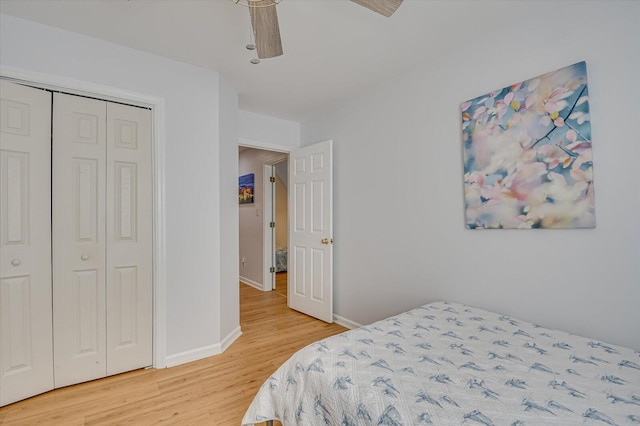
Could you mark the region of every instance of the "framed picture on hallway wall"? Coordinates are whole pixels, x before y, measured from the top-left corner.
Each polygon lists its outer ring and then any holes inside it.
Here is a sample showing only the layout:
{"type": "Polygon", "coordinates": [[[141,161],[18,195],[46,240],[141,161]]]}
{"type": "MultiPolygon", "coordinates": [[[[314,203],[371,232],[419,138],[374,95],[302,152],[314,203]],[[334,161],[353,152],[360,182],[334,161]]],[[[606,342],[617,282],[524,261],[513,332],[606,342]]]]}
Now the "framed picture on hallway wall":
{"type": "Polygon", "coordinates": [[[255,189],[254,175],[253,173],[239,176],[239,204],[249,204],[254,203],[254,187],[255,189]]]}
{"type": "Polygon", "coordinates": [[[595,216],[592,147],[586,65],[585,61],[497,90],[462,103],[461,108],[464,167],[465,215],[467,229],[595,228],[595,216]]]}

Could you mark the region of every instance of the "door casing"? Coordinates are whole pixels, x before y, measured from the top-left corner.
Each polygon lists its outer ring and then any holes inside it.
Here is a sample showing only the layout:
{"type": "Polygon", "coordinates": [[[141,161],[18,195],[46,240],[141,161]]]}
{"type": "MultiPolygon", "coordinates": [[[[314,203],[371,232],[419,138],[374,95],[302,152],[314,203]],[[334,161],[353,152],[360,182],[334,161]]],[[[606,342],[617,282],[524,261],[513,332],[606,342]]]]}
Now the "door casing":
{"type": "MultiPolygon", "coordinates": [[[[271,246],[275,244],[269,236],[271,232],[266,220],[263,229],[263,274],[262,291],[272,291],[275,280],[275,275],[268,270],[272,264],[272,258],[275,258],[275,249],[271,246]]],[[[243,147],[270,151],[278,153],[283,153],[288,155],[294,148],[278,145],[261,142],[247,139],[239,138],[238,143],[238,147],[243,147]]],[[[278,159],[271,163],[265,164],[263,171],[263,189],[265,192],[265,197],[263,201],[263,218],[267,218],[270,210],[274,207],[273,202],[267,202],[267,194],[266,187],[268,178],[266,175],[267,164],[270,166],[284,160],[278,159]]]]}
{"type": "Polygon", "coordinates": [[[274,289],[275,283],[275,273],[271,272],[270,268],[275,265],[275,249],[274,251],[275,228],[270,226],[270,222],[275,222],[275,184],[270,181],[270,177],[275,175],[275,170],[273,165],[266,163],[263,167],[263,216],[264,220],[263,229],[263,291],[270,291],[274,289]]]}

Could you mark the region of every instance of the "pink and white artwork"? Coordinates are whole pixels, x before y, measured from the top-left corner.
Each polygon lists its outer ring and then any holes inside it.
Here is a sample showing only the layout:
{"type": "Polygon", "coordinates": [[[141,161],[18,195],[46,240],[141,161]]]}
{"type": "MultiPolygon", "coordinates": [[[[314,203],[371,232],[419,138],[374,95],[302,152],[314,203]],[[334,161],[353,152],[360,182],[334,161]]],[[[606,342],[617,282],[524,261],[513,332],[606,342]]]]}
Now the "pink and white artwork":
{"type": "Polygon", "coordinates": [[[586,69],[586,62],[581,62],[547,74],[503,88],[465,102],[461,105],[464,170],[465,209],[466,225],[469,229],[534,228],[595,228],[595,216],[592,147],[586,69]]]}

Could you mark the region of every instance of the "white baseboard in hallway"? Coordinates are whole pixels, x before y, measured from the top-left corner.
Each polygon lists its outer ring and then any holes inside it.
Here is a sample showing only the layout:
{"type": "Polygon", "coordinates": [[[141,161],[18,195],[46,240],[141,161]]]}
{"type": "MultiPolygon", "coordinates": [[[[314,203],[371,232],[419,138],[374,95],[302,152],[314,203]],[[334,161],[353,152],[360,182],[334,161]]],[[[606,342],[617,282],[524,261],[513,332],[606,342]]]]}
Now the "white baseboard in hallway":
{"type": "Polygon", "coordinates": [[[263,291],[263,287],[261,283],[256,282],[245,277],[240,276],[239,279],[240,282],[244,284],[248,285],[257,289],[261,291],[263,291]]]}

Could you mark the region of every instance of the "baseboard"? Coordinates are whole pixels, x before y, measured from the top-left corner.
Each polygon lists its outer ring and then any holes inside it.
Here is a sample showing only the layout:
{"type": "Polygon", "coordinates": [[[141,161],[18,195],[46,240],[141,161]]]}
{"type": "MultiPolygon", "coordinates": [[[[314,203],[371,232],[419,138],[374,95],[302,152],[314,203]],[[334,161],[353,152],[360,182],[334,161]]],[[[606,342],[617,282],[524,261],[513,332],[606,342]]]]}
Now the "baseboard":
{"type": "Polygon", "coordinates": [[[242,333],[241,332],[240,325],[228,335],[219,343],[191,350],[167,356],[166,359],[166,367],[172,367],[206,358],[211,356],[218,355],[225,351],[242,333]]]}
{"type": "Polygon", "coordinates": [[[233,343],[242,335],[241,327],[239,326],[238,326],[222,340],[221,344],[221,348],[222,352],[226,351],[231,345],[233,343]]]}
{"type": "Polygon", "coordinates": [[[220,354],[222,352],[220,343],[211,345],[187,351],[167,356],[166,359],[166,367],[172,367],[201,359],[220,354]]]}
{"type": "Polygon", "coordinates": [[[334,314],[333,318],[335,323],[349,329],[353,329],[361,327],[362,325],[360,324],[345,318],[334,314]]]}
{"type": "Polygon", "coordinates": [[[240,282],[244,284],[248,285],[257,289],[261,291],[263,291],[263,286],[262,284],[249,279],[241,276],[240,275],[239,280],[240,282]]]}

